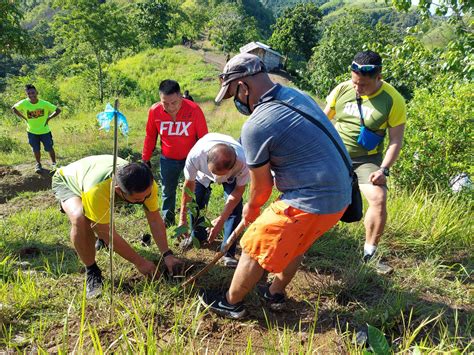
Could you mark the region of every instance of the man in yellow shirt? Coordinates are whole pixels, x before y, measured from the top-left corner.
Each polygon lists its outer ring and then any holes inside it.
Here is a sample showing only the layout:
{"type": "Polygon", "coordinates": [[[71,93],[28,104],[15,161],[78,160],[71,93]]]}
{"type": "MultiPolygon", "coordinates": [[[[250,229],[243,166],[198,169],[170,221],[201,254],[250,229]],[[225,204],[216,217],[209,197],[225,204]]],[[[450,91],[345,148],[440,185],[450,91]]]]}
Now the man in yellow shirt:
{"type": "Polygon", "coordinates": [[[54,105],[44,100],[38,99],[38,93],[34,85],[28,84],[25,87],[25,91],[28,97],[16,103],[12,108],[13,113],[26,121],[28,138],[29,143],[32,148],[36,161],[35,171],[38,173],[42,172],[40,142],[43,143],[44,148],[50,155],[52,163],[52,170],[56,170],[56,157],[53,145],[53,140],[51,131],[48,125],[49,121],[60,113],[62,111],[54,105]]]}
{"type": "MultiPolygon", "coordinates": [[[[108,244],[109,239],[110,191],[112,180],[113,155],[101,155],[87,157],[72,163],[57,170],[52,179],[52,189],[62,208],[67,215],[71,223],[70,237],[75,249],[86,268],[86,297],[90,298],[100,295],[102,286],[102,278],[101,271],[95,261],[95,234],[108,244]]],[[[116,184],[114,188],[116,196],[116,203],[142,204],[153,236],[168,270],[172,274],[174,269],[181,263],[173,254],[168,246],[165,226],[158,209],[158,202],[157,185],[153,178],[151,170],[143,163],[130,163],[118,157],[117,163],[116,184]]],[[[138,254],[114,229],[114,249],[120,256],[134,264],[143,275],[152,276],[156,274],[156,265],[138,254]]]]}
{"type": "MultiPolygon", "coordinates": [[[[369,206],[366,212],[364,223],[366,231],[363,260],[367,262],[373,258],[385,226],[387,218],[387,179],[390,167],[395,163],[401,150],[406,120],[406,107],[404,99],[394,87],[382,80],[382,58],[376,53],[369,50],[356,54],[351,65],[351,80],[339,84],[330,94],[327,99],[327,105],[324,111],[329,118],[335,120],[335,126],[343,141],[351,157],[354,169],[358,175],[360,190],[366,198],[369,206]],[[386,131],[388,131],[389,140],[387,150],[384,149],[383,141],[386,131]]],[[[387,273],[391,271],[390,267],[382,263],[377,263],[377,271],[381,273],[387,273]]]]}

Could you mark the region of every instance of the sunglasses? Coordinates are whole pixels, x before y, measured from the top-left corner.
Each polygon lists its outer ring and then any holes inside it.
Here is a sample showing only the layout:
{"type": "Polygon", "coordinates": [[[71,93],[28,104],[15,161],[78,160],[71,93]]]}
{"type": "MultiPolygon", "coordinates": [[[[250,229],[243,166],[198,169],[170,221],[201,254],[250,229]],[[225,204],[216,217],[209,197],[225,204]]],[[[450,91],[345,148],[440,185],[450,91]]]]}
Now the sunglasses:
{"type": "Polygon", "coordinates": [[[351,66],[350,64],[350,70],[356,72],[367,73],[371,73],[375,72],[378,68],[382,67],[382,65],[377,65],[369,64],[361,65],[355,62],[352,62],[351,66]]]}
{"type": "Polygon", "coordinates": [[[133,201],[133,202],[129,200],[125,197],[126,194],[122,192],[122,196],[121,196],[123,200],[130,204],[134,204],[138,205],[140,204],[144,204],[147,198],[148,199],[151,195],[151,193],[146,196],[143,200],[139,201],[133,201]]]}

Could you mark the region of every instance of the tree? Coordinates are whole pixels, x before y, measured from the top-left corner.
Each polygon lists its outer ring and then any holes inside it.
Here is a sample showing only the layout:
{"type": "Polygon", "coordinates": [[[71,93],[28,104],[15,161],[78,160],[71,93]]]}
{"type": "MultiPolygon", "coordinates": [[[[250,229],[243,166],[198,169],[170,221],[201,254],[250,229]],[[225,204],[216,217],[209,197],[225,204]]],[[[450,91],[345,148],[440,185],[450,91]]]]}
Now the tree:
{"type": "MultiPolygon", "coordinates": [[[[435,2],[431,0],[419,0],[417,7],[424,16],[429,16],[431,11],[434,11],[436,15],[440,16],[444,16],[450,12],[456,16],[463,16],[463,14],[466,14],[471,11],[474,7],[474,3],[470,0],[439,0],[435,2]]],[[[391,0],[392,4],[397,10],[402,11],[408,11],[412,6],[412,0],[391,0]]]]}
{"type": "Polygon", "coordinates": [[[94,63],[96,72],[99,100],[103,103],[104,93],[104,65],[119,55],[123,49],[132,47],[136,45],[136,36],[130,29],[125,12],[117,8],[113,3],[85,0],[58,0],[62,10],[56,16],[53,23],[53,30],[61,48],[72,62],[81,63],[94,63]]]}
{"type": "Polygon", "coordinates": [[[257,27],[260,33],[267,39],[271,34],[271,27],[274,23],[275,19],[272,12],[267,9],[259,0],[237,0],[237,4],[241,4],[247,16],[251,16],[255,19],[257,27]]]}
{"type": "Polygon", "coordinates": [[[472,123],[473,112],[472,105],[472,94],[474,90],[474,83],[452,82],[452,78],[442,75],[433,80],[429,87],[415,89],[413,98],[408,105],[409,129],[405,130],[404,146],[399,160],[394,167],[394,173],[396,185],[413,190],[420,186],[430,192],[445,191],[450,191],[450,181],[464,173],[472,178],[474,174],[474,168],[472,162],[472,144],[474,136],[474,127],[472,123]]]}
{"type": "Polygon", "coordinates": [[[144,1],[136,4],[137,10],[135,17],[135,21],[140,33],[146,40],[146,42],[156,47],[163,47],[171,32],[171,29],[169,23],[172,18],[172,14],[174,9],[171,3],[167,0],[152,0],[150,1],[144,1]]]}
{"type": "Polygon", "coordinates": [[[398,41],[397,35],[387,26],[380,23],[373,27],[368,25],[370,20],[367,15],[359,11],[350,11],[345,14],[337,18],[333,23],[326,27],[320,43],[314,48],[314,52],[306,68],[305,77],[311,89],[320,97],[324,97],[349,73],[348,68],[352,59],[356,53],[365,49],[372,49],[374,43],[378,43],[382,46],[393,41],[398,41]]]}
{"type": "Polygon", "coordinates": [[[322,16],[318,8],[312,3],[300,3],[293,7],[285,9],[282,15],[277,19],[276,24],[272,26],[273,32],[269,42],[272,47],[282,52],[285,56],[295,58],[301,58],[306,61],[309,60],[312,54],[313,47],[317,45],[321,37],[321,30],[319,26],[322,16]]]}
{"type": "Polygon", "coordinates": [[[243,9],[238,5],[230,3],[224,3],[217,6],[214,10],[211,19],[208,23],[209,36],[211,43],[223,51],[227,53],[238,50],[240,46],[248,42],[257,38],[258,34],[255,21],[252,17],[245,16],[243,9]]]}
{"type": "Polygon", "coordinates": [[[186,2],[180,6],[184,15],[179,28],[179,33],[190,41],[194,41],[200,38],[201,32],[205,29],[206,24],[209,20],[209,15],[204,6],[198,4],[186,2]]]}
{"type": "Polygon", "coordinates": [[[4,0],[0,0],[0,55],[10,55],[14,53],[24,54],[28,54],[35,48],[37,44],[27,31],[21,27],[21,21],[23,17],[23,13],[22,12],[14,1],[4,0]]]}

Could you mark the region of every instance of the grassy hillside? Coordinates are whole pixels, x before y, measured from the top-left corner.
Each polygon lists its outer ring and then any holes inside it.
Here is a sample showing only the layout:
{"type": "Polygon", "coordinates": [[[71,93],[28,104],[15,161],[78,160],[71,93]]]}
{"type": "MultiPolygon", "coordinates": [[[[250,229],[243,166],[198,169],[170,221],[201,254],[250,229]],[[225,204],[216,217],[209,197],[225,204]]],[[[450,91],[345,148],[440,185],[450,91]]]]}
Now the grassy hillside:
{"type": "MultiPolygon", "coordinates": [[[[108,270],[108,254],[103,250],[98,253],[98,263],[104,272],[105,286],[103,298],[87,301],[84,297],[84,270],[69,242],[69,223],[48,189],[49,177],[32,174],[33,158],[27,146],[22,124],[2,125],[1,141],[12,138],[14,150],[0,144],[0,189],[11,191],[7,201],[0,204],[0,351],[52,353],[158,353],[362,353],[366,348],[355,343],[356,333],[368,324],[382,330],[394,353],[470,352],[473,319],[472,280],[473,261],[471,216],[466,202],[426,194],[420,191],[411,194],[390,189],[388,227],[380,247],[380,255],[396,268],[391,276],[377,275],[372,266],[360,263],[364,229],[362,223],[339,224],[313,245],[289,290],[289,312],[273,314],[263,307],[254,292],[245,301],[251,315],[240,322],[226,320],[209,313],[197,302],[196,289],[203,287],[226,289],[233,273],[219,264],[197,282],[194,288],[181,289],[178,280],[161,279],[153,282],[142,278],[132,266],[115,255],[114,308],[110,308],[110,274],[108,270]]],[[[205,63],[201,54],[180,48],[145,52],[119,62],[110,69],[135,82],[140,100],[124,97],[122,108],[130,123],[129,139],[120,138],[120,156],[139,159],[143,140],[147,109],[157,99],[156,86],[163,77],[177,78],[200,102],[211,130],[238,137],[245,117],[238,114],[230,99],[218,108],[211,102],[218,89],[217,68],[205,63]]],[[[87,155],[111,153],[112,134],[98,131],[95,121],[96,110],[61,116],[51,122],[60,163],[64,164],[87,155]]],[[[160,256],[156,246],[142,246],[140,236],[148,231],[143,212],[138,205],[117,210],[117,230],[143,255],[158,263],[160,256]]],[[[202,268],[214,255],[218,242],[199,250],[181,251],[172,238],[174,227],[168,229],[169,242],[176,254],[186,261],[189,276],[202,268]]],[[[218,215],[223,205],[222,188],[215,185],[207,215],[211,219],[218,215]]],[[[152,161],[157,174],[158,164],[156,153],[152,161]]]]}

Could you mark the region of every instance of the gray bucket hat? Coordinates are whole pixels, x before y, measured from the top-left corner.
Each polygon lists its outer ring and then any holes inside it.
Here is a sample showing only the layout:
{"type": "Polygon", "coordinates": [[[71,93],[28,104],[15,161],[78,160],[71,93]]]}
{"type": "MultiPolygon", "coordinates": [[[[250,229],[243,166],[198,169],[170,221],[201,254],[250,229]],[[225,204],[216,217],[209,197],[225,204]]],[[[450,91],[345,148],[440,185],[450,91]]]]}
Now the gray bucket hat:
{"type": "Polygon", "coordinates": [[[225,66],[223,72],[219,76],[221,83],[221,88],[218,94],[215,99],[216,104],[220,103],[223,99],[228,98],[227,91],[230,83],[235,80],[241,78],[254,75],[261,72],[266,72],[265,66],[262,60],[257,56],[252,54],[246,53],[240,53],[229,60],[225,66]]]}

